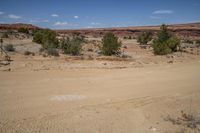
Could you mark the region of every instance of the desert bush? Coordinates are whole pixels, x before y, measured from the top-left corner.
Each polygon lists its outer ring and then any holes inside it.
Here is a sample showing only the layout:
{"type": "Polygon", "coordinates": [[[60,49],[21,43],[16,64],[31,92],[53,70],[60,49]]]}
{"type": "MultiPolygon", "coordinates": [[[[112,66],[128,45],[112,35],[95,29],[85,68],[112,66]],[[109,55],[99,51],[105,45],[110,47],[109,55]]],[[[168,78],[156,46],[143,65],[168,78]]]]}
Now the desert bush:
{"type": "Polygon", "coordinates": [[[196,43],[198,46],[199,48],[200,44],[200,40],[197,40],[196,43]]]}
{"type": "Polygon", "coordinates": [[[146,32],[142,32],[138,37],[137,42],[141,45],[147,45],[148,42],[152,40],[152,32],[148,32],[150,31],[146,32]]]}
{"type": "Polygon", "coordinates": [[[58,51],[54,48],[47,48],[46,50],[48,55],[55,56],[59,56],[59,55],[58,51]]]}
{"type": "Polygon", "coordinates": [[[33,36],[33,42],[35,42],[40,44],[44,43],[42,41],[43,37],[43,33],[40,31],[36,31],[33,36]]]}
{"type": "Polygon", "coordinates": [[[7,44],[9,45],[5,45],[4,48],[6,51],[13,52],[15,51],[15,49],[12,44],[7,44]]]}
{"type": "Polygon", "coordinates": [[[159,55],[164,55],[168,54],[172,52],[170,48],[168,46],[166,42],[161,42],[155,41],[154,40],[153,45],[154,54],[159,55]]]}
{"type": "Polygon", "coordinates": [[[4,38],[8,38],[9,37],[7,32],[2,33],[2,36],[0,37],[4,38]]]}
{"type": "Polygon", "coordinates": [[[177,48],[180,44],[180,40],[168,30],[166,25],[163,24],[160,28],[160,30],[157,35],[157,37],[153,42],[153,46],[154,54],[159,55],[164,55],[169,54],[173,52],[176,52],[177,50],[177,48]]]}
{"type": "Polygon", "coordinates": [[[56,32],[53,31],[48,29],[44,29],[46,30],[40,30],[35,32],[33,38],[33,42],[35,42],[41,44],[43,48],[47,49],[48,48],[56,48],[58,47],[58,43],[59,43],[57,38],[56,37],[56,32]]]}
{"type": "Polygon", "coordinates": [[[72,39],[66,38],[68,39],[63,39],[61,42],[61,48],[64,52],[65,54],[78,55],[80,54],[82,46],[81,44],[83,43],[83,40],[78,37],[73,37],[72,39]]]}
{"type": "Polygon", "coordinates": [[[121,42],[118,41],[118,37],[116,36],[112,33],[106,33],[103,38],[102,40],[103,44],[102,49],[101,47],[101,51],[104,55],[108,56],[115,55],[120,53],[120,51],[119,51],[121,46],[121,42]]]}
{"type": "Polygon", "coordinates": [[[22,33],[29,34],[29,30],[26,28],[22,28],[24,27],[18,29],[19,34],[20,33],[22,33]]]}
{"type": "Polygon", "coordinates": [[[176,52],[177,50],[177,48],[180,44],[180,39],[178,39],[178,38],[174,36],[175,37],[171,37],[171,38],[167,40],[167,44],[169,48],[170,48],[172,52],[176,52]]]}

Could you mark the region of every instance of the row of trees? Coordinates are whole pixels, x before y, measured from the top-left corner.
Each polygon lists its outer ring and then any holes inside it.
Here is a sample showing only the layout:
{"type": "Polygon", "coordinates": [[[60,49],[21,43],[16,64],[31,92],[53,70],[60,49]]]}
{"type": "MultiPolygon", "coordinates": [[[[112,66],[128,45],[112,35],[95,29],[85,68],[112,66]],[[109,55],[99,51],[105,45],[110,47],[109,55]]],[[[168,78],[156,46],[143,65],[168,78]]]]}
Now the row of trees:
{"type": "MultiPolygon", "coordinates": [[[[81,51],[82,45],[85,41],[84,37],[80,36],[75,36],[72,38],[63,38],[59,41],[56,36],[57,36],[56,32],[48,29],[44,29],[46,30],[42,30],[34,31],[33,41],[42,45],[43,50],[47,51],[48,54],[57,56],[57,53],[55,49],[62,49],[65,54],[78,55],[79,55],[81,51]]],[[[117,37],[112,33],[108,33],[102,38],[103,45],[101,48],[102,55],[103,54],[109,56],[119,54],[120,52],[121,42],[118,41],[118,37],[117,37]]]]}
{"type": "Polygon", "coordinates": [[[54,31],[47,29],[43,30],[34,31],[33,42],[35,42],[41,44],[43,49],[42,50],[42,51],[46,51],[49,55],[57,56],[59,55],[57,49],[62,49],[65,54],[78,55],[80,54],[81,50],[81,45],[84,41],[84,39],[83,37],[75,36],[72,38],[63,38],[59,41],[57,38],[57,33],[54,31]]]}
{"type": "MultiPolygon", "coordinates": [[[[42,45],[43,49],[47,50],[50,49],[58,49],[62,49],[65,54],[78,55],[80,54],[82,46],[82,43],[85,41],[83,37],[77,36],[72,37],[74,38],[64,38],[59,41],[57,38],[57,36],[56,32],[48,29],[44,29],[46,30],[39,30],[34,32],[34,34],[33,41],[42,45]]],[[[157,36],[154,40],[153,38],[153,34],[150,32],[144,32],[139,36],[137,41],[142,45],[147,45],[149,41],[153,39],[152,43],[153,42],[152,46],[155,54],[158,55],[163,55],[178,51],[177,50],[177,48],[180,44],[180,40],[174,35],[169,31],[166,25],[161,25],[159,33],[158,31],[157,36]]],[[[107,56],[116,55],[120,54],[121,43],[118,38],[117,36],[116,36],[112,33],[106,33],[103,38],[102,41],[101,53],[107,56]]]]}

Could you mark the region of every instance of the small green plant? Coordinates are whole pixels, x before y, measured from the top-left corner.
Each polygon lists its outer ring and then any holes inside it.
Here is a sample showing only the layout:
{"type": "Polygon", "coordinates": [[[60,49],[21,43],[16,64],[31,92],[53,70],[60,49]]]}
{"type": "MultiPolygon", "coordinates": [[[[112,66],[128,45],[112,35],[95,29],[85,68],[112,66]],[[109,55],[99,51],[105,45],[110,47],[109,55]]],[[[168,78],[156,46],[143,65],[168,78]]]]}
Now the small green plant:
{"type": "Polygon", "coordinates": [[[13,52],[15,51],[15,49],[12,44],[7,44],[9,45],[5,45],[4,48],[6,51],[13,52]]]}
{"type": "Polygon", "coordinates": [[[160,30],[157,35],[157,37],[153,42],[153,46],[154,54],[159,55],[164,55],[169,54],[173,52],[176,52],[177,50],[177,48],[180,44],[180,40],[168,30],[167,26],[163,24],[160,28],[160,30]]]}
{"type": "Polygon", "coordinates": [[[68,39],[63,39],[61,42],[61,46],[60,46],[63,50],[65,54],[78,55],[80,54],[82,47],[83,40],[78,37],[73,37],[72,39],[66,38],[68,39]]]}
{"type": "Polygon", "coordinates": [[[54,48],[47,48],[47,54],[53,56],[59,56],[59,55],[58,51],[54,48]]]}
{"type": "Polygon", "coordinates": [[[106,33],[103,38],[102,40],[103,44],[102,48],[101,49],[102,53],[107,56],[116,55],[120,53],[121,42],[118,41],[118,37],[116,36],[112,33],[106,33]]]}
{"type": "Polygon", "coordinates": [[[199,47],[200,45],[200,40],[197,40],[196,43],[199,47]]]}
{"type": "Polygon", "coordinates": [[[42,41],[43,37],[43,33],[40,31],[36,31],[34,34],[33,38],[33,42],[35,42],[40,44],[44,43],[42,41]]]}
{"type": "Polygon", "coordinates": [[[4,38],[8,38],[9,37],[7,32],[2,33],[2,36],[0,37],[4,38]]]}
{"type": "Polygon", "coordinates": [[[170,48],[172,52],[177,52],[177,47],[179,47],[180,43],[180,39],[178,39],[178,38],[174,36],[172,37],[171,38],[167,40],[167,44],[169,48],[170,48]]]}
{"type": "Polygon", "coordinates": [[[33,42],[35,42],[41,44],[44,49],[51,48],[58,48],[58,43],[59,45],[58,39],[56,37],[56,32],[48,29],[44,29],[46,30],[40,30],[35,32],[33,38],[33,42]]]}
{"type": "Polygon", "coordinates": [[[20,33],[22,33],[29,34],[29,30],[26,28],[22,28],[24,27],[18,29],[19,34],[20,33]]]}
{"type": "Polygon", "coordinates": [[[142,32],[138,37],[137,42],[141,45],[147,45],[148,42],[152,40],[152,32],[148,32],[150,31],[146,32],[142,32]]]}

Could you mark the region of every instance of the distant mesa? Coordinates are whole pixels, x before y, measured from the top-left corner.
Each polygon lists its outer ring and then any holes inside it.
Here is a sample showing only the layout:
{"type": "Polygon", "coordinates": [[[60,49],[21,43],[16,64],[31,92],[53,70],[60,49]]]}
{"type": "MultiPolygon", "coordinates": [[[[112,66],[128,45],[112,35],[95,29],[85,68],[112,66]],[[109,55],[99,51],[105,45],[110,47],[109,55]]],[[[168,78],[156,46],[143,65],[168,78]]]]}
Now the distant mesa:
{"type": "MultiPolygon", "coordinates": [[[[112,32],[118,36],[121,37],[127,36],[131,36],[132,38],[136,38],[141,32],[146,31],[150,31],[155,33],[159,30],[160,26],[161,25],[156,25],[158,26],[145,26],[129,27],[103,28],[99,28],[81,29],[72,29],[74,30],[67,29],[63,29],[55,30],[57,33],[62,34],[74,35],[74,34],[86,36],[101,37],[107,32],[112,32]]],[[[169,25],[169,29],[182,39],[187,38],[200,39],[200,22],[198,22],[196,23],[177,24],[175,24],[169,25]]],[[[0,24],[0,30],[9,30],[7,29],[13,30],[17,30],[20,28],[26,28],[30,30],[37,29],[43,29],[43,28],[36,26],[35,26],[31,24],[18,23],[16,24],[0,24]]]]}
{"type": "Polygon", "coordinates": [[[0,24],[0,30],[9,30],[7,29],[12,30],[17,30],[21,28],[25,28],[29,30],[40,29],[42,28],[35,26],[31,24],[17,23],[15,24],[0,24]]]}

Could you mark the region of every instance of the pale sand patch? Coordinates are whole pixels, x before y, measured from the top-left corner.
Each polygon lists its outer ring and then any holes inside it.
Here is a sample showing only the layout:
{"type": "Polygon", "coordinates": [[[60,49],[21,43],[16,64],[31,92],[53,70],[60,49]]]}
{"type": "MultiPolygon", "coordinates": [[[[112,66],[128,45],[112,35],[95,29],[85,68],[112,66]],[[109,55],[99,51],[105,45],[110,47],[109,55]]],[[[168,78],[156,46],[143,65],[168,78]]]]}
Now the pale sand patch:
{"type": "Polygon", "coordinates": [[[73,101],[86,99],[86,96],[80,95],[55,95],[57,96],[52,96],[50,99],[50,100],[55,101],[73,101]]]}

